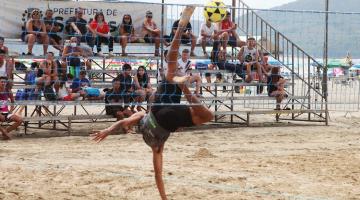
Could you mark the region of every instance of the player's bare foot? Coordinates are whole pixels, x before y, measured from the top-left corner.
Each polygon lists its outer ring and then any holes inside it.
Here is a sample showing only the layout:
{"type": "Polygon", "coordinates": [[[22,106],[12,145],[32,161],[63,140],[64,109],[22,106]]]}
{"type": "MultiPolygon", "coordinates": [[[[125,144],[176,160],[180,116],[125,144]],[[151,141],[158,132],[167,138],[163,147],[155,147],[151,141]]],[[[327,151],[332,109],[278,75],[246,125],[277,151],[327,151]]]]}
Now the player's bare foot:
{"type": "Polygon", "coordinates": [[[191,5],[187,5],[189,6],[186,6],[184,10],[183,9],[182,14],[180,18],[179,25],[181,27],[186,27],[186,26],[190,20],[191,17],[195,9],[195,6],[191,5]]]}
{"type": "Polygon", "coordinates": [[[190,78],[190,76],[174,76],[173,79],[174,82],[178,84],[186,84],[186,82],[188,82],[190,78]]]}

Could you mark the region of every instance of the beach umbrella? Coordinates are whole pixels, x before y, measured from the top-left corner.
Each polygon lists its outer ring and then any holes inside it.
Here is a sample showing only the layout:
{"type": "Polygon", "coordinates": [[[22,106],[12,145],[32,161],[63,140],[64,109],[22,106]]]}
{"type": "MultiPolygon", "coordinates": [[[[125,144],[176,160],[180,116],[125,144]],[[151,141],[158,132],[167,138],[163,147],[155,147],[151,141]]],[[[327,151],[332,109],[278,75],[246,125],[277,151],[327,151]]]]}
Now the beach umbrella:
{"type": "Polygon", "coordinates": [[[360,64],[356,64],[352,66],[349,70],[360,70],[360,64]]]}
{"type": "Polygon", "coordinates": [[[344,66],[345,66],[345,64],[342,60],[336,59],[331,59],[333,60],[329,60],[328,64],[328,68],[338,68],[344,66]]]}

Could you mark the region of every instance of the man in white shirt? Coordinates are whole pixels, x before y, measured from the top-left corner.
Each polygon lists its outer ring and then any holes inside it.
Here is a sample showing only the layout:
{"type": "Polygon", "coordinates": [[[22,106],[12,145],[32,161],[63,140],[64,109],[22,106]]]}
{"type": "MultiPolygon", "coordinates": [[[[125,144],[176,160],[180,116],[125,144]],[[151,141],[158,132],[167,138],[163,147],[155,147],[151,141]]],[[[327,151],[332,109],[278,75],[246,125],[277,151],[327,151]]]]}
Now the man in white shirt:
{"type": "Polygon", "coordinates": [[[201,97],[200,92],[201,78],[198,74],[194,74],[190,73],[191,68],[190,53],[189,49],[184,49],[182,52],[181,58],[178,61],[178,69],[176,73],[177,76],[186,76],[188,73],[190,76],[190,80],[189,78],[190,83],[196,83],[196,87],[195,94],[196,96],[201,97]]]}
{"type": "Polygon", "coordinates": [[[247,41],[247,46],[243,46],[240,50],[239,55],[238,53],[239,60],[242,65],[246,70],[246,74],[247,74],[245,81],[246,82],[251,82],[253,79],[251,72],[252,71],[256,69],[259,78],[259,82],[266,82],[263,76],[262,71],[263,73],[262,67],[259,62],[259,52],[256,48],[256,43],[255,38],[251,37],[249,37],[247,41]]]}
{"type": "Polygon", "coordinates": [[[201,24],[201,27],[199,37],[197,43],[200,44],[201,44],[203,51],[204,55],[207,56],[208,56],[207,52],[206,51],[206,45],[211,45],[213,44],[213,40],[214,26],[208,19],[207,21],[201,24]]]}

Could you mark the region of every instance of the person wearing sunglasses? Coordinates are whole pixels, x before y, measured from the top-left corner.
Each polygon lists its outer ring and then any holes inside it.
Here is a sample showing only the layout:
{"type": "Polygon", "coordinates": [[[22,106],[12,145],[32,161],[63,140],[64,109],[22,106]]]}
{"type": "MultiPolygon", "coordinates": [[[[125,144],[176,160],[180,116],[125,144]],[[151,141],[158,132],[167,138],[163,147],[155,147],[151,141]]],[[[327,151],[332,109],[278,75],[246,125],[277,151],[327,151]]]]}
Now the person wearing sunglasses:
{"type": "Polygon", "coordinates": [[[28,46],[28,51],[26,55],[33,55],[33,52],[32,52],[35,41],[43,44],[43,51],[45,56],[47,53],[49,42],[49,38],[47,33],[45,24],[43,20],[41,20],[41,15],[39,10],[36,9],[31,12],[31,18],[27,21],[26,25],[26,29],[25,42],[27,42],[28,46]]]}
{"type": "Polygon", "coordinates": [[[156,24],[154,20],[153,19],[153,14],[151,11],[147,11],[146,13],[146,17],[143,23],[142,29],[142,33],[144,37],[145,42],[148,43],[155,43],[155,51],[154,55],[157,56],[159,56],[160,38],[160,29],[158,29],[156,24]]]}
{"type": "Polygon", "coordinates": [[[131,15],[127,14],[126,13],[123,17],[123,19],[121,25],[119,26],[120,44],[122,48],[122,56],[126,56],[127,55],[125,51],[126,47],[128,42],[137,42],[138,40],[135,35],[135,32],[134,27],[132,21],[131,15]]]}

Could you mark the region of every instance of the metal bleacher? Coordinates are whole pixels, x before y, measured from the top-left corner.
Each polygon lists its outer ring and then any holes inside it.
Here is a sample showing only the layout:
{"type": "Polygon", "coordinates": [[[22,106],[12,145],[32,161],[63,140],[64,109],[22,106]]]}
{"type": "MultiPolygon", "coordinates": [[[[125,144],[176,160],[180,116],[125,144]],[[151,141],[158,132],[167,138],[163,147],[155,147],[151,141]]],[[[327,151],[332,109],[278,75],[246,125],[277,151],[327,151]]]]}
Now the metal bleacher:
{"type": "MultiPolygon", "coordinates": [[[[321,89],[321,77],[313,77],[302,75],[296,71],[294,59],[289,67],[288,58],[299,53],[308,56],[305,63],[312,61],[312,58],[289,40],[284,41],[285,37],[280,36],[280,33],[273,29],[275,36],[274,40],[275,44],[275,50],[271,47],[259,45],[263,51],[267,52],[281,63],[282,67],[286,70],[290,72],[289,80],[286,87],[289,97],[282,103],[282,108],[288,108],[291,110],[274,110],[276,103],[275,98],[267,96],[266,85],[255,81],[251,83],[245,83],[233,78],[234,74],[224,71],[203,70],[195,69],[191,72],[200,74],[203,78],[203,83],[201,86],[202,95],[201,102],[215,112],[215,118],[212,123],[226,123],[250,125],[253,115],[268,115],[272,117],[277,121],[286,120],[327,123],[327,113],[324,106],[325,102],[321,89]],[[214,83],[214,77],[212,83],[206,83],[203,76],[206,72],[211,74],[222,73],[225,78],[225,82],[221,83],[214,83]],[[257,94],[260,87],[265,88],[263,94],[257,94]],[[287,49],[281,43],[287,43],[287,49]],[[288,55],[279,52],[287,52],[288,55]],[[289,54],[289,47],[291,51],[289,54]]],[[[13,104],[19,109],[24,109],[24,125],[26,134],[28,128],[59,130],[67,131],[69,135],[74,130],[73,123],[90,123],[108,121],[115,121],[113,117],[105,114],[104,105],[104,101],[49,101],[41,100],[33,101],[25,100],[23,101],[17,101],[13,104]]],[[[92,87],[96,87],[101,89],[111,87],[111,81],[119,72],[120,64],[110,66],[112,60],[120,60],[124,62],[136,60],[146,60],[146,63],[155,63],[156,68],[147,68],[151,78],[151,82],[154,88],[156,87],[156,77],[157,69],[161,64],[162,57],[155,57],[149,52],[153,52],[153,45],[141,43],[137,44],[131,43],[128,48],[141,48],[145,47],[151,51],[132,56],[94,57],[89,58],[92,62],[92,69],[86,72],[96,75],[92,78],[92,87]]],[[[238,31],[243,33],[247,36],[254,35],[268,36],[264,31],[266,26],[271,26],[259,16],[256,24],[261,20],[262,27],[260,33],[251,32],[252,18],[243,16],[257,16],[254,12],[241,1],[238,1],[239,5],[234,8],[240,17],[238,23],[239,27],[238,31]]],[[[19,89],[32,88],[35,86],[29,85],[25,85],[24,81],[25,71],[15,70],[16,80],[14,80],[13,92],[19,89]]],[[[43,57],[33,57],[19,55],[15,57],[16,60],[21,61],[32,59],[43,59],[43,57]]],[[[194,62],[206,59],[204,56],[191,57],[194,62]]],[[[10,40],[10,44],[26,45],[18,40],[10,40]]],[[[321,65],[316,68],[317,72],[321,71],[321,65]]],[[[144,101],[141,105],[145,107],[147,105],[144,101]]],[[[234,53],[238,50],[233,49],[234,53]]],[[[183,103],[187,103],[184,99],[183,103]]]]}

